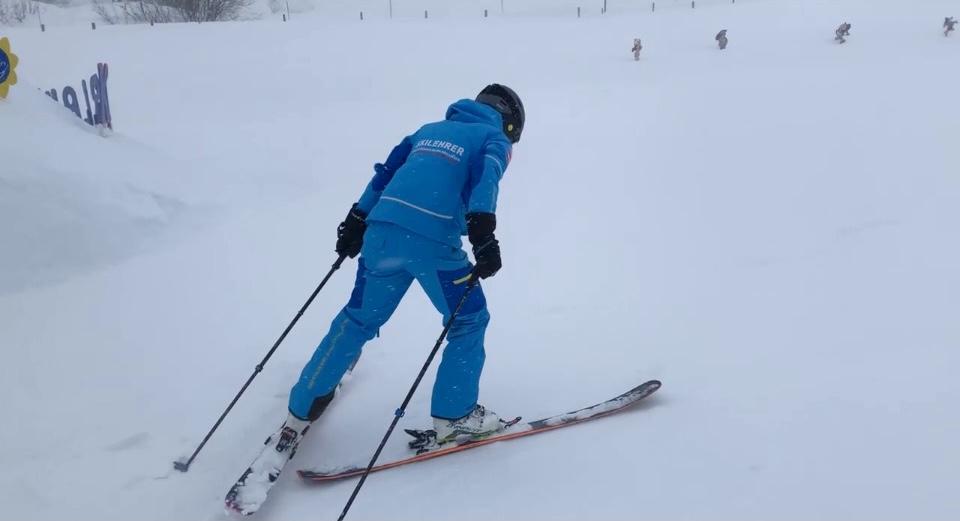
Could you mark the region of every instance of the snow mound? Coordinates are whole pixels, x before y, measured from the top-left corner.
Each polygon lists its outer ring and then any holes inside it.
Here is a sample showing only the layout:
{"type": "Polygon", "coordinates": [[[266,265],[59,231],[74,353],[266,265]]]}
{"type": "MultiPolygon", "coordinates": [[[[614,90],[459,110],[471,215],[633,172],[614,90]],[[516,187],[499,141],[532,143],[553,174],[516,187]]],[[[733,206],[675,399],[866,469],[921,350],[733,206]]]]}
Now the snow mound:
{"type": "Polygon", "coordinates": [[[118,134],[105,138],[60,105],[36,90],[20,84],[0,106],[3,116],[0,120],[0,158],[4,158],[0,176],[0,241],[8,255],[0,255],[0,294],[62,279],[68,275],[126,257],[136,252],[185,206],[169,178],[176,169],[171,160],[118,134]]]}

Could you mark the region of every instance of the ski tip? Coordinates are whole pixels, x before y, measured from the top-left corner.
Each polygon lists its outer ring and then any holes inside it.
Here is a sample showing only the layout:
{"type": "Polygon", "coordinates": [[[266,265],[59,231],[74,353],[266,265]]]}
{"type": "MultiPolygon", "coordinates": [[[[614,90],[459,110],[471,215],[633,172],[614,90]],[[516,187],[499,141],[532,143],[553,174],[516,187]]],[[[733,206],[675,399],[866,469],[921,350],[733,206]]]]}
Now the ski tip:
{"type": "Polygon", "coordinates": [[[225,513],[229,516],[244,515],[248,515],[236,504],[228,500],[224,504],[224,509],[225,513]]]}
{"type": "Polygon", "coordinates": [[[652,379],[645,382],[624,393],[621,397],[632,396],[636,398],[644,398],[658,391],[662,385],[661,380],[652,379]]]}
{"type": "Polygon", "coordinates": [[[246,506],[239,504],[234,500],[236,498],[228,496],[224,503],[224,511],[229,516],[242,516],[247,517],[256,513],[260,505],[250,506],[246,506]]]}
{"type": "Polygon", "coordinates": [[[658,390],[662,385],[662,381],[655,379],[651,379],[641,384],[635,388],[636,390],[643,389],[658,390]]]}
{"type": "Polygon", "coordinates": [[[638,389],[644,389],[646,395],[652,394],[657,391],[662,387],[662,381],[654,379],[648,381],[641,385],[638,389]]]}

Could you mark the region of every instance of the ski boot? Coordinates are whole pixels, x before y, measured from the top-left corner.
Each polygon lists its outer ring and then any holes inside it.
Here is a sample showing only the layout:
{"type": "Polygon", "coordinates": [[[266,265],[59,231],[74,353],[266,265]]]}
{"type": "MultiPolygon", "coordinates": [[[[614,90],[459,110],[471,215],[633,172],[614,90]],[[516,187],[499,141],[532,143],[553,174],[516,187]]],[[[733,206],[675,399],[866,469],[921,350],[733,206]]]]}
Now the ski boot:
{"type": "Polygon", "coordinates": [[[434,430],[415,430],[409,429],[405,431],[415,439],[407,444],[412,449],[416,450],[418,454],[434,450],[445,444],[457,441],[462,438],[475,439],[483,438],[496,433],[512,423],[504,422],[498,415],[478,404],[470,413],[463,417],[454,420],[439,418],[434,418],[434,430]]]}
{"type": "Polygon", "coordinates": [[[229,509],[245,514],[254,512],[266,498],[267,493],[279,476],[285,465],[295,455],[297,447],[309,428],[311,422],[297,418],[291,414],[277,432],[267,438],[262,451],[227,494],[226,504],[229,509]]]}

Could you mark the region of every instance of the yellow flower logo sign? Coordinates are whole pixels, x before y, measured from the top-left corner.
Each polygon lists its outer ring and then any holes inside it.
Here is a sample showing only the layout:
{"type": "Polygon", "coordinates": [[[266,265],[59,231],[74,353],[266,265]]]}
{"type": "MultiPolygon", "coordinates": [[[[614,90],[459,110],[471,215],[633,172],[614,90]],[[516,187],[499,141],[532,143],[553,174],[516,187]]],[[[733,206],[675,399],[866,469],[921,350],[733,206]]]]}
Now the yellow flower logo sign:
{"type": "Polygon", "coordinates": [[[17,76],[15,70],[19,60],[17,56],[11,52],[9,39],[5,37],[0,38],[0,98],[6,98],[10,86],[17,84],[17,76]]]}

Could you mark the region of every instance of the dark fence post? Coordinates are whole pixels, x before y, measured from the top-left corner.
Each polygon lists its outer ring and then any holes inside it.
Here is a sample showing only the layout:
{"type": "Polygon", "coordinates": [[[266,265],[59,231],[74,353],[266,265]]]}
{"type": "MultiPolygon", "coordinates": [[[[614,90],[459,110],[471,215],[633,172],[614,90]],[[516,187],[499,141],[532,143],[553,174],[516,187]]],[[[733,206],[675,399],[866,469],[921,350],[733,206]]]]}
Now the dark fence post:
{"type": "Polygon", "coordinates": [[[651,7],[651,11],[654,12],[655,12],[655,2],[652,2],[651,7]]]}
{"type": "Polygon", "coordinates": [[[577,17],[580,18],[581,14],[581,9],[578,5],[577,12],[577,17]]]}
{"type": "Polygon", "coordinates": [[[92,30],[96,30],[96,24],[95,22],[91,22],[91,26],[92,30]]]}

